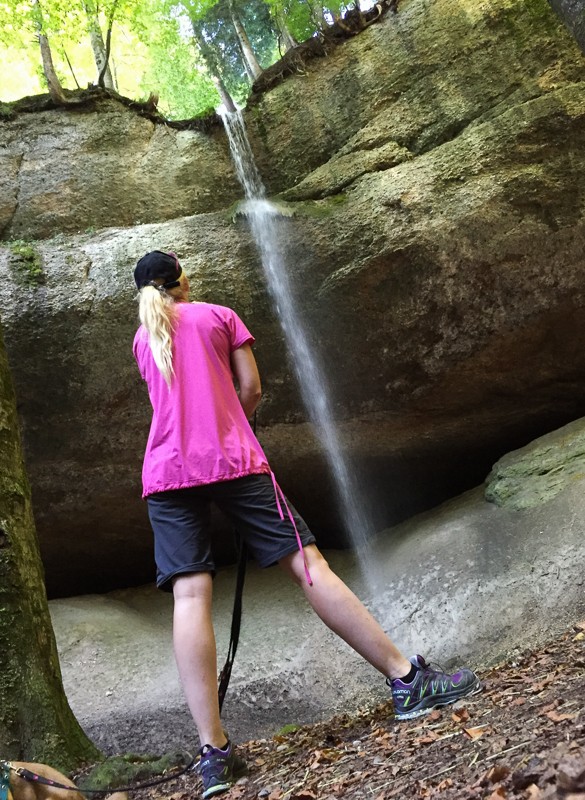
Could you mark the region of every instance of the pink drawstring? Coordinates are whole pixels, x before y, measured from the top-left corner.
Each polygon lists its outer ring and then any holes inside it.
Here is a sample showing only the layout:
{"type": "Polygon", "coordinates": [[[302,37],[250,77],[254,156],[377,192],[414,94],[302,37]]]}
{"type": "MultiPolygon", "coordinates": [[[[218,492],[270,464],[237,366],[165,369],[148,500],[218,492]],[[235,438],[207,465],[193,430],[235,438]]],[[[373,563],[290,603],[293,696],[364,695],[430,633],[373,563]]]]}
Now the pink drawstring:
{"type": "Polygon", "coordinates": [[[310,574],[302,542],[293,516],[287,503],[286,498],[276,480],[274,473],[271,471],[270,473],[274,487],[276,503],[281,520],[284,520],[284,514],[280,502],[279,495],[283,502],[290,520],[293,526],[295,533],[300,553],[303,559],[305,574],[308,585],[312,587],[313,583],[310,574]]]}

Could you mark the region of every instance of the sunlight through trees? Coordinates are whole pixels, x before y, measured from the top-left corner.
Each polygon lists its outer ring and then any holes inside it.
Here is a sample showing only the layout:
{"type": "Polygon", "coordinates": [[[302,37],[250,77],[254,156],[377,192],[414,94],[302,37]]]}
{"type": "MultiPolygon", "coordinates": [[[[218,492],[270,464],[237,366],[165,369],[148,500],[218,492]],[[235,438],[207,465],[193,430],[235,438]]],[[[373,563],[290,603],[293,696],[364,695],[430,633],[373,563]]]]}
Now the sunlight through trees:
{"type": "MultiPolygon", "coordinates": [[[[252,84],[267,68],[298,43],[317,35],[349,9],[359,8],[359,3],[329,2],[326,7],[313,0],[111,0],[36,0],[32,3],[15,0],[0,0],[0,58],[8,66],[0,79],[0,101],[9,102],[27,95],[49,92],[55,102],[66,102],[67,91],[98,85],[137,100],[155,99],[162,114],[173,119],[187,118],[205,113],[219,104],[222,87],[238,102],[244,102],[252,84]]],[[[364,1],[362,9],[372,5],[364,1]]]]}

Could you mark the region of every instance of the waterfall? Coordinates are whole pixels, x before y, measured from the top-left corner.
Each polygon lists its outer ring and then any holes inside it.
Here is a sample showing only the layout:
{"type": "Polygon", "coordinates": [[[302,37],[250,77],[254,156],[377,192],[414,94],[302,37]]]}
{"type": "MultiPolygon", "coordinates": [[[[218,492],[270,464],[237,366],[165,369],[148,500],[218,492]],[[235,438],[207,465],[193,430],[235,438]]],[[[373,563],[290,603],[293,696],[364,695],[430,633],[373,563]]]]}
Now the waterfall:
{"type": "Polygon", "coordinates": [[[345,525],[363,568],[372,529],[372,525],[362,506],[357,482],[345,458],[332,411],[330,395],[320,357],[311,346],[295,306],[284,243],[279,235],[278,224],[281,214],[277,207],[266,199],[264,186],[252,153],[241,112],[231,113],[221,112],[235,168],[246,198],[240,209],[248,219],[253,238],[259,251],[268,289],[284,333],[305,408],[323,446],[335,483],[345,525]]]}

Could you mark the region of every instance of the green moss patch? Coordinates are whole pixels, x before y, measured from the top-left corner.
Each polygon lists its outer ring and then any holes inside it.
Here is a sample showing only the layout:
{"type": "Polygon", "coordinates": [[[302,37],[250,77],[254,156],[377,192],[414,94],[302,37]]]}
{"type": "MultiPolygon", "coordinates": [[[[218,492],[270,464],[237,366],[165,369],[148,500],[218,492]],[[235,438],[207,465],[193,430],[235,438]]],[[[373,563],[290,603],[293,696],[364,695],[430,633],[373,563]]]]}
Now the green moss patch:
{"type": "Polygon", "coordinates": [[[95,765],[81,776],[76,777],[76,782],[80,789],[101,789],[115,791],[119,788],[147,783],[156,778],[167,775],[171,778],[189,765],[192,754],[182,753],[171,753],[160,756],[149,754],[140,755],[136,754],[125,754],[110,757],[95,765]]]}
{"type": "Polygon", "coordinates": [[[10,262],[16,281],[22,285],[26,285],[34,287],[44,285],[46,277],[42,267],[41,255],[32,243],[22,240],[16,240],[7,244],[12,255],[10,262]]]}
{"type": "Polygon", "coordinates": [[[310,200],[293,202],[287,201],[295,210],[296,215],[304,216],[319,219],[327,218],[337,210],[337,208],[345,204],[347,200],[347,195],[342,191],[319,200],[310,200]]]}

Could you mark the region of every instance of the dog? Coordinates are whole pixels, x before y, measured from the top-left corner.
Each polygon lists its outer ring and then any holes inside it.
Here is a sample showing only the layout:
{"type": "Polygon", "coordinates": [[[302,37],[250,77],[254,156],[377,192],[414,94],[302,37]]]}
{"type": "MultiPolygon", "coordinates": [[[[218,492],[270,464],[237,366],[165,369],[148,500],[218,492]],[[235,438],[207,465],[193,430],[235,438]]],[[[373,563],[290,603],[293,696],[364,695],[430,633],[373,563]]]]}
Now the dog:
{"type": "MultiPolygon", "coordinates": [[[[8,800],[86,800],[86,798],[70,779],[55,769],[47,765],[39,763],[18,762],[10,761],[11,766],[17,769],[22,769],[39,776],[44,779],[66,786],[70,786],[71,790],[58,787],[32,780],[27,780],[21,776],[11,768],[9,774],[8,800]]],[[[108,795],[107,800],[128,800],[127,792],[119,791],[108,795]]]]}

